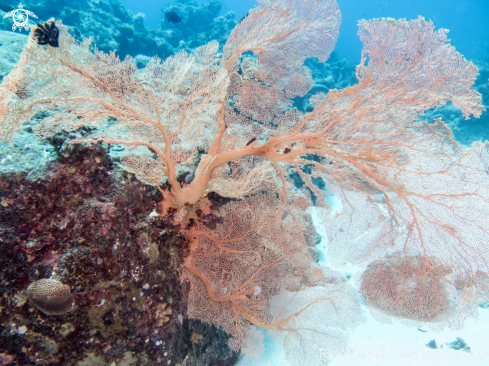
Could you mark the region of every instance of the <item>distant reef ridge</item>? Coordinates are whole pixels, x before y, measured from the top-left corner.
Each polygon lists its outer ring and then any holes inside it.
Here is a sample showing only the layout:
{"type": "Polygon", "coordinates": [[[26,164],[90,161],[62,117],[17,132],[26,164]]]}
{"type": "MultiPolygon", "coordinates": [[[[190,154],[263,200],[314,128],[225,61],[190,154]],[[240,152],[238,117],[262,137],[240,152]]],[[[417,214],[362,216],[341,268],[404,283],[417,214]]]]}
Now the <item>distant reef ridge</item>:
{"type": "MultiPolygon", "coordinates": [[[[115,50],[122,60],[128,55],[134,57],[138,55],[157,56],[163,59],[182,50],[189,51],[212,40],[217,40],[222,47],[236,24],[234,12],[229,12],[223,16],[219,16],[222,5],[220,1],[214,0],[198,6],[194,0],[178,0],[165,6],[161,14],[161,26],[157,29],[146,28],[144,24],[145,15],[141,13],[135,14],[125,8],[119,0],[22,0],[23,8],[29,10],[37,15],[38,19],[29,18],[29,24],[33,25],[37,22],[47,20],[52,17],[62,20],[64,24],[70,27],[70,31],[74,37],[80,40],[84,38],[92,37],[99,50],[106,52],[115,50]],[[177,13],[182,19],[182,23],[174,24],[167,21],[165,14],[171,11],[177,13]]],[[[9,0],[0,4],[0,30],[12,31],[12,19],[2,17],[11,10],[18,8],[18,0],[13,1],[9,0]]],[[[138,66],[144,66],[144,58],[139,59],[138,66]]]]}

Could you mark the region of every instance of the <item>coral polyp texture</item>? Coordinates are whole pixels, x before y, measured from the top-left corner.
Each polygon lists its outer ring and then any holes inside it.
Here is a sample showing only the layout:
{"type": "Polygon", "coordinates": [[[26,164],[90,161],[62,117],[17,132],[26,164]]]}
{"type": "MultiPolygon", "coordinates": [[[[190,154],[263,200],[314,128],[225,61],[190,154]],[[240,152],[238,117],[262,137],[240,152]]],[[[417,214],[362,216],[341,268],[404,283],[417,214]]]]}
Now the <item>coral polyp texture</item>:
{"type": "Polygon", "coordinates": [[[74,305],[74,295],[72,294],[68,285],[64,284],[57,280],[53,279],[40,279],[30,284],[27,288],[27,298],[41,311],[48,315],[60,315],[72,310],[74,305]]]}
{"type": "MultiPolygon", "coordinates": [[[[179,278],[186,290],[179,295],[180,315],[206,322],[226,331],[231,356],[240,351],[255,357],[262,351],[264,328],[276,342],[282,342],[291,364],[314,364],[325,361],[312,345],[327,349],[345,346],[350,331],[363,320],[361,295],[369,308],[385,317],[403,318],[414,324],[427,323],[434,328],[459,327],[467,316],[476,316],[477,304],[488,296],[489,250],[489,144],[478,142],[467,148],[454,141],[450,128],[440,119],[428,122],[419,121],[425,111],[450,102],[466,117],[479,117],[484,110],[480,93],[471,89],[479,70],[462,56],[447,41],[447,31],[420,17],[414,20],[375,19],[359,21],[359,34],[364,46],[356,72],[357,84],[340,90],[323,88],[311,96],[314,80],[305,62],[312,58],[325,63],[335,46],[342,17],[335,0],[262,0],[234,29],[219,54],[219,44],[213,40],[190,53],[182,51],[164,60],[154,57],[140,70],[130,57],[122,61],[113,53],[106,54],[92,47],[89,40],[78,43],[59,21],[59,47],[39,46],[30,37],[16,66],[0,85],[2,138],[8,140],[27,122],[39,137],[54,141],[63,135],[63,150],[88,145],[100,153],[101,146],[109,147],[125,172],[153,190],[155,205],[149,213],[147,201],[128,200],[149,217],[134,216],[113,220],[131,209],[121,200],[95,200],[85,193],[80,211],[97,218],[98,223],[86,230],[100,240],[97,246],[82,238],[71,238],[71,246],[57,248],[72,272],[84,271],[76,263],[90,260],[82,247],[89,247],[100,261],[100,285],[86,283],[83,291],[99,291],[109,298],[124,298],[123,307],[114,304],[101,314],[93,303],[87,313],[103,334],[120,332],[130,302],[146,334],[160,325],[159,338],[179,325],[176,319],[166,328],[169,300],[158,264],[163,250],[168,251],[172,282],[179,278]],[[130,295],[142,278],[153,283],[152,297],[144,301],[130,295]],[[324,228],[328,263],[317,261],[318,224],[324,228]],[[339,267],[346,262],[358,268],[352,280],[325,265],[339,267]],[[305,111],[293,107],[297,100],[309,98],[305,111]],[[172,244],[161,242],[170,229],[173,234],[172,244]],[[110,248],[126,256],[115,258],[110,248]],[[110,244],[101,238],[113,234],[110,244]]],[[[83,168],[98,170],[96,181],[116,183],[89,158],[83,168]]],[[[119,346],[112,338],[112,344],[121,356],[130,345],[119,346]]],[[[134,329],[126,331],[134,345],[139,343],[134,329]]],[[[73,214],[68,217],[74,225],[86,216],[73,214]]],[[[188,340],[194,344],[202,341],[198,332],[188,340]]],[[[16,250],[26,250],[27,243],[20,243],[16,250]]],[[[180,361],[182,352],[173,351],[180,361]]],[[[148,346],[146,354],[155,355],[148,346]]]]}

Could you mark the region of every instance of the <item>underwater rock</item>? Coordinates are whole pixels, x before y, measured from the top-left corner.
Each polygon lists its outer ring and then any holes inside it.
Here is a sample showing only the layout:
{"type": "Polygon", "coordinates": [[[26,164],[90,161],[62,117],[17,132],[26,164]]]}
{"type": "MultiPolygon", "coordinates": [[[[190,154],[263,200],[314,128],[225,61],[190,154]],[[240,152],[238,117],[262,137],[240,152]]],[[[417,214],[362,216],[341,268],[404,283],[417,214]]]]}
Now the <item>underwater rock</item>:
{"type": "Polygon", "coordinates": [[[187,317],[188,284],[180,281],[181,264],[188,253],[185,243],[174,226],[165,223],[157,216],[150,216],[161,197],[155,189],[142,184],[132,175],[119,169],[107,155],[107,151],[99,145],[85,146],[64,145],[65,135],[60,134],[50,140],[54,160],[46,163],[47,168],[33,180],[24,172],[0,173],[0,239],[0,305],[3,310],[0,314],[0,360],[10,360],[24,366],[39,364],[39,355],[43,355],[43,364],[92,364],[90,360],[96,360],[108,365],[122,365],[128,360],[149,365],[181,364],[187,357],[187,365],[233,364],[239,355],[227,346],[229,335],[213,326],[187,317]],[[50,276],[54,273],[60,281],[70,287],[76,299],[76,310],[57,316],[49,316],[33,310],[25,300],[25,288],[31,283],[50,276]]]}
{"type": "Polygon", "coordinates": [[[321,63],[315,58],[306,60],[305,64],[312,74],[314,81],[314,86],[309,93],[314,94],[320,91],[327,93],[330,89],[343,89],[349,86],[352,86],[358,83],[356,77],[355,66],[346,59],[339,59],[336,52],[333,51],[329,58],[325,63],[321,63]]]}
{"type": "Polygon", "coordinates": [[[151,57],[143,55],[137,55],[134,59],[136,62],[138,68],[144,68],[151,59],[151,57]]]}
{"type": "MultiPolygon", "coordinates": [[[[27,40],[27,35],[23,34],[6,31],[0,31],[0,82],[13,68],[18,62],[25,43],[27,40]]],[[[2,13],[0,11],[0,18],[2,17],[2,13]]]]}
{"type": "Polygon", "coordinates": [[[321,63],[316,59],[309,59],[304,62],[305,66],[309,69],[314,80],[314,87],[302,98],[296,98],[294,105],[299,109],[305,112],[311,112],[314,108],[313,103],[311,103],[309,99],[316,94],[320,92],[327,94],[330,90],[335,89],[340,90],[358,83],[357,82],[355,71],[355,66],[345,59],[338,59],[336,52],[332,52],[331,56],[325,63],[321,63]]]}
{"type": "MultiPolygon", "coordinates": [[[[25,9],[30,10],[38,16],[37,22],[45,21],[52,17],[62,21],[66,25],[70,27],[70,31],[74,37],[78,39],[93,37],[95,43],[99,49],[107,53],[116,50],[118,55],[123,59],[128,55],[134,56],[138,54],[155,55],[156,43],[154,36],[143,24],[144,15],[140,14],[135,15],[124,7],[119,0],[85,0],[81,1],[75,0],[56,1],[56,2],[44,0],[26,0],[22,2],[25,9]]],[[[12,19],[3,19],[0,23],[0,29],[10,31],[12,26],[12,19]]]]}
{"type": "Polygon", "coordinates": [[[55,279],[40,279],[30,284],[27,289],[27,297],[38,309],[48,315],[62,315],[72,310],[74,305],[74,296],[70,291],[70,287],[55,279]]]}
{"type": "Polygon", "coordinates": [[[162,9],[162,17],[161,26],[156,33],[156,40],[158,44],[158,55],[166,53],[174,54],[181,50],[190,51],[213,40],[217,41],[221,47],[225,44],[230,33],[236,25],[235,16],[235,12],[228,12],[223,16],[219,16],[223,4],[217,0],[212,0],[199,6],[194,0],[178,0],[162,9]],[[183,20],[181,24],[167,21],[166,15],[170,13],[177,14],[183,20]]]}
{"type": "Polygon", "coordinates": [[[56,148],[46,140],[41,140],[37,138],[33,130],[32,126],[38,123],[40,119],[44,118],[45,113],[40,113],[17,133],[13,136],[12,141],[4,142],[0,142],[0,174],[5,173],[12,173],[16,174],[22,172],[27,172],[26,179],[32,182],[48,174],[47,171],[48,166],[57,158],[56,148]]]}
{"type": "MultiPolygon", "coordinates": [[[[179,0],[163,9],[161,26],[158,30],[149,29],[144,26],[144,14],[134,14],[125,8],[119,0],[86,0],[82,1],[70,0],[55,2],[44,0],[25,0],[23,4],[25,8],[35,13],[38,17],[37,22],[45,21],[54,16],[70,28],[70,32],[76,39],[80,40],[84,38],[93,37],[98,49],[107,53],[115,50],[122,60],[128,55],[135,57],[136,55],[157,56],[163,59],[182,50],[190,51],[215,39],[223,46],[229,34],[236,24],[234,12],[229,12],[223,16],[219,16],[222,5],[218,0],[214,0],[200,5],[191,0],[179,0]],[[175,13],[183,23],[168,22],[165,15],[169,13],[175,13]]],[[[12,25],[12,19],[2,19],[6,12],[0,8],[0,30],[11,31],[12,25]]],[[[29,20],[29,24],[35,26],[36,22],[29,20]]]]}
{"type": "Polygon", "coordinates": [[[472,352],[471,351],[471,349],[463,339],[459,337],[457,337],[455,341],[448,343],[446,343],[448,347],[454,350],[463,350],[468,353],[472,352]]]}

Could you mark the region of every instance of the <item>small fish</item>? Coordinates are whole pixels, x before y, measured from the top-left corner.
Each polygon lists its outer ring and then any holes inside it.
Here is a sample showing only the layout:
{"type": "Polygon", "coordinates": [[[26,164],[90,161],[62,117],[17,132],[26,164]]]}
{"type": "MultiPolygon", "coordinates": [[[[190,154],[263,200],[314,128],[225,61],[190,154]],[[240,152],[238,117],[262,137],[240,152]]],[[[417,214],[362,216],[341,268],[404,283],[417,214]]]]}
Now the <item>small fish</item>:
{"type": "Polygon", "coordinates": [[[52,47],[59,47],[58,39],[59,35],[59,30],[55,24],[55,19],[52,19],[47,22],[42,23],[38,23],[34,31],[34,37],[39,45],[44,45],[48,44],[52,47]]]}
{"type": "Polygon", "coordinates": [[[178,16],[179,15],[172,11],[165,13],[165,17],[167,18],[168,22],[175,23],[181,23],[182,18],[178,16]]]}

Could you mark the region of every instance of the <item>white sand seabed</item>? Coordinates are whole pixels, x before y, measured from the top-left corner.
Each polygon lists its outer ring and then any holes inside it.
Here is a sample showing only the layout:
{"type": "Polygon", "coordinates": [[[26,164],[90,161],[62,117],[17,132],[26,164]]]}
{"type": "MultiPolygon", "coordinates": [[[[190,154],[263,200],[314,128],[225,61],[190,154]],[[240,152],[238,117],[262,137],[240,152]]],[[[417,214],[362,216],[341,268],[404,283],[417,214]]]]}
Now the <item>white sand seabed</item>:
{"type": "Polygon", "coordinates": [[[350,341],[344,356],[337,353],[337,357],[332,359],[330,366],[350,366],[354,365],[371,366],[409,366],[413,365],[424,366],[485,366],[489,365],[489,341],[487,335],[487,329],[489,325],[489,309],[479,309],[479,320],[467,319],[462,330],[445,330],[438,332],[427,330],[423,332],[414,327],[409,327],[397,322],[390,324],[378,323],[367,311],[367,321],[352,332],[350,336],[350,341]],[[470,349],[470,353],[461,350],[457,351],[448,347],[447,343],[453,343],[458,338],[462,338],[470,349]],[[436,343],[439,349],[432,349],[426,346],[433,339],[436,343]]]}
{"type": "MultiPolygon", "coordinates": [[[[408,327],[399,323],[388,324],[378,323],[367,311],[367,321],[352,332],[348,344],[344,350],[334,350],[328,357],[325,350],[317,349],[318,355],[325,354],[323,365],[336,366],[433,366],[489,366],[489,338],[487,332],[489,325],[489,309],[479,309],[479,320],[469,319],[465,322],[464,330],[445,330],[441,332],[427,331],[423,332],[414,327],[408,327]],[[446,345],[456,340],[458,338],[463,339],[471,349],[470,354],[462,350],[457,351],[450,348],[446,345]],[[427,347],[428,342],[435,340],[438,346],[437,350],[427,347]]],[[[265,341],[265,351],[258,360],[244,356],[236,365],[241,366],[289,366],[283,348],[267,337],[265,341]]]]}
{"type": "MultiPolygon", "coordinates": [[[[463,329],[459,330],[446,329],[438,332],[424,328],[422,332],[417,328],[404,325],[398,321],[394,321],[390,324],[380,323],[372,317],[366,308],[362,305],[366,318],[366,322],[361,324],[350,333],[349,341],[345,349],[331,350],[323,350],[319,347],[315,350],[324,361],[320,364],[334,366],[442,366],[489,366],[489,309],[478,308],[479,319],[470,318],[465,321],[463,329]],[[447,346],[458,338],[462,338],[470,349],[470,353],[463,350],[457,351],[447,346]],[[429,348],[427,344],[434,340],[438,349],[429,348]]],[[[279,344],[274,343],[271,338],[265,335],[265,351],[258,360],[244,356],[238,361],[237,366],[289,366],[283,347],[279,344]]],[[[326,252],[326,243],[324,239],[318,246],[320,258],[320,264],[326,265],[327,261],[326,252]]],[[[324,229],[317,219],[313,209],[312,216],[317,232],[325,239],[324,229]]],[[[343,268],[331,268],[346,273],[357,272],[350,265],[343,268]]]]}

